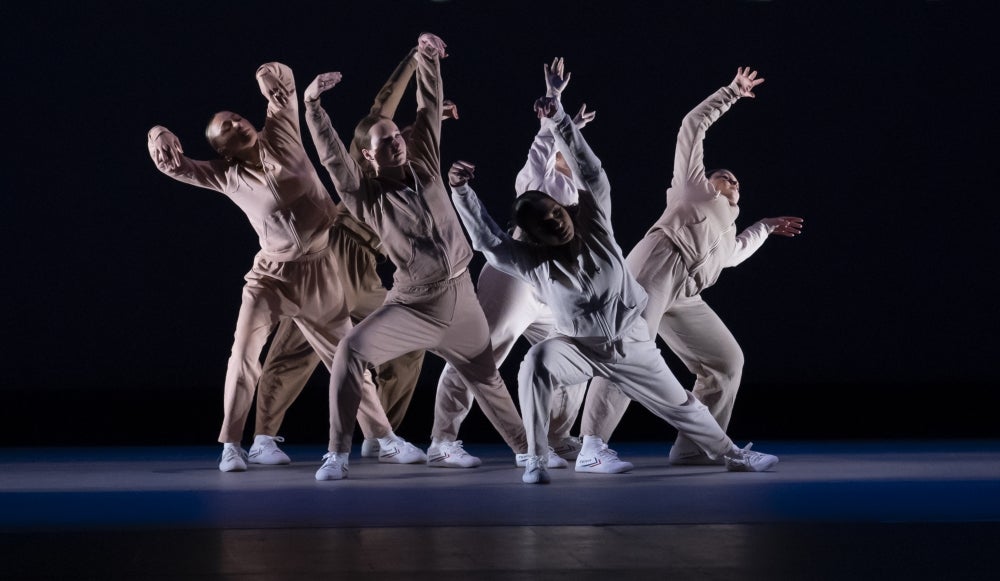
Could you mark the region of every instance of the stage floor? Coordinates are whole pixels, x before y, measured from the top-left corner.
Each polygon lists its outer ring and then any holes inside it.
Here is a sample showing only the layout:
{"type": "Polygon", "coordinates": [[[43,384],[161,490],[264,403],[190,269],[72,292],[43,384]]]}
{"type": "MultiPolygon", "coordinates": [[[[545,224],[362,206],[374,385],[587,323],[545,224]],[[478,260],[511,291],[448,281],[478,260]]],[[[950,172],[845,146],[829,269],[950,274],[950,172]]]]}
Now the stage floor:
{"type": "Polygon", "coordinates": [[[572,470],[551,470],[551,485],[523,485],[511,452],[495,444],[467,444],[467,450],[483,458],[485,465],[469,471],[388,465],[352,456],[349,480],[319,483],[312,478],[324,451],[322,446],[285,446],[294,464],[282,467],[252,467],[246,473],[220,473],[216,468],[219,447],[175,448],[0,449],[0,579],[75,578],[297,579],[328,575],[338,579],[605,579],[619,573],[629,579],[700,579],[993,578],[995,553],[1000,544],[1000,441],[805,442],[757,442],[754,448],[779,455],[782,461],[771,473],[729,473],[720,467],[669,467],[666,443],[623,443],[615,447],[623,458],[636,464],[634,472],[618,475],[577,474],[572,470]]]}

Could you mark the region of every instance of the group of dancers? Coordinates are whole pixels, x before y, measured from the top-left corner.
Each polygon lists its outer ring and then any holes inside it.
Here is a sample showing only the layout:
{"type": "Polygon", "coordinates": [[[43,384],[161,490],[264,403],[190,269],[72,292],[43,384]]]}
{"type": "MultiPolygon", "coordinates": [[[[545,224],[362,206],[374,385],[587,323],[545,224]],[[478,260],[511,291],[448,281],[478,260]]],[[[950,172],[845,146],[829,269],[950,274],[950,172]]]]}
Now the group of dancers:
{"type": "Polygon", "coordinates": [[[470,186],[475,165],[458,160],[442,175],[440,149],[442,123],[458,111],[443,95],[440,66],[448,50],[441,38],[426,32],[393,72],[346,146],[319,100],[342,79],[339,72],[319,74],[301,95],[305,119],[320,161],[329,174],[341,202],[335,203],[321,182],[303,144],[293,71],[281,63],[262,64],[255,77],[268,102],[266,123],[259,131],[238,114],[224,110],[211,117],[205,136],[221,158],[202,162],[186,157],[176,135],[160,125],[148,131],[148,150],[158,169],[177,180],[224,193],[244,211],[258,235],[261,248],[247,274],[224,388],[221,471],[245,471],[248,464],[288,464],[278,433],[285,413],[321,360],[330,371],[328,452],[315,476],[317,480],[346,479],[355,423],[365,437],[360,454],[387,463],[425,463],[431,467],[472,468],[482,463],[458,439],[459,428],[475,400],[511,449],[527,483],[549,483],[549,471],[574,463],[577,473],[622,473],[634,468],[606,445],[632,399],[678,429],[669,460],[675,464],[720,464],[732,471],[765,471],[779,462],[775,456],[736,446],[726,433],[744,361],[738,343],[700,296],[727,266],[735,266],[759,248],[769,235],[796,236],[802,229],[801,217],[766,218],[737,234],[739,183],[731,171],[703,167],[703,141],[708,127],[742,97],[751,97],[763,79],[747,67],[688,114],[681,125],[665,212],[627,258],[613,237],[609,179],[581,131],[595,116],[584,107],[571,118],[560,101],[570,79],[560,58],[545,66],[546,94],[534,103],[540,127],[516,182],[511,233],[495,224],[470,186]],[[425,350],[447,361],[436,391],[431,444],[425,453],[396,434],[416,385],[425,350]],[[497,369],[520,335],[532,342],[517,376],[520,413],[497,369]],[[685,390],[668,368],[654,341],[657,333],[697,377],[693,391],[685,390]],[[412,78],[416,89],[416,119],[401,129],[394,120],[397,107],[412,78]],[[255,440],[247,453],[240,443],[256,392],[255,440]],[[395,265],[392,288],[385,289],[374,266],[382,255],[395,265]],[[474,247],[488,260],[475,287],[468,270],[474,247]],[[582,406],[580,438],[569,434],[582,406]],[[260,359],[269,337],[272,341],[262,365],[260,359]]]}

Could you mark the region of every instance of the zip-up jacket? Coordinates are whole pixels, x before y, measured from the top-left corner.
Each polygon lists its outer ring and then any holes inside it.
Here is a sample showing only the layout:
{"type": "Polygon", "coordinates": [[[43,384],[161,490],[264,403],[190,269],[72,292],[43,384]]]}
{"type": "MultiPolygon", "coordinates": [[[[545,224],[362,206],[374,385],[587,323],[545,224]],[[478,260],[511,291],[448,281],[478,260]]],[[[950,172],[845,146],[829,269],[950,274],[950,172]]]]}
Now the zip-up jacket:
{"type": "Polygon", "coordinates": [[[552,118],[543,120],[551,129],[557,145],[574,174],[584,187],[579,190],[579,210],[574,221],[576,232],[574,240],[560,247],[547,247],[514,240],[493,221],[472,189],[467,185],[453,188],[452,198],[477,250],[482,251],[491,265],[532,285],[542,300],[553,310],[557,334],[607,343],[622,338],[640,318],[648,296],[627,269],[622,251],[614,238],[611,222],[610,186],[600,162],[583,139],[578,129],[560,105],[552,118]]]}
{"type": "MultiPolygon", "coordinates": [[[[178,169],[160,167],[161,171],[180,181],[223,193],[239,206],[247,216],[258,236],[261,250],[266,257],[279,262],[292,261],[304,255],[326,248],[330,228],[337,214],[335,205],[319,178],[305,151],[301,138],[294,78],[290,68],[280,63],[267,63],[257,70],[258,79],[267,74],[278,78],[288,95],[287,105],[283,106],[269,99],[266,122],[257,139],[258,163],[250,164],[240,162],[230,163],[224,160],[198,161],[182,156],[178,169]]],[[[148,138],[150,142],[168,130],[160,125],[149,131],[148,138]]]]}
{"type": "Polygon", "coordinates": [[[440,170],[440,136],[443,101],[439,62],[436,57],[428,57],[417,51],[413,57],[416,61],[417,115],[407,142],[407,170],[414,177],[415,189],[394,180],[382,177],[365,178],[359,165],[350,155],[318,101],[306,103],[306,120],[322,164],[328,171],[345,207],[357,218],[370,226],[382,241],[381,249],[395,264],[394,287],[405,288],[442,282],[460,274],[470,263],[472,252],[447,193],[440,170]]]}
{"type": "Polygon", "coordinates": [[[735,222],[740,208],[730,205],[728,199],[718,193],[705,175],[703,142],[708,128],[740,98],[738,87],[735,82],[718,90],[685,116],[679,131],[676,146],[672,182],[666,193],[666,209],[649,231],[661,231],[675,246],[688,270],[688,278],[685,284],[685,296],[694,296],[717,281],[723,268],[737,265],[747,258],[761,246],[772,229],[761,222],[755,223],[737,236],[735,222]]]}

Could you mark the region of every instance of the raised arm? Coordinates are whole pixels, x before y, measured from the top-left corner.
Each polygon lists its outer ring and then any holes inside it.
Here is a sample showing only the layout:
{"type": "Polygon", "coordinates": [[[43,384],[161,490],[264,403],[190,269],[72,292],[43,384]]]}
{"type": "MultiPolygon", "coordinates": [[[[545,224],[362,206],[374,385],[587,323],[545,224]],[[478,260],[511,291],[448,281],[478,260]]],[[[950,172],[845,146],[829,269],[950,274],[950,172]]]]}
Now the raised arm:
{"type": "Polygon", "coordinates": [[[442,118],[444,107],[443,91],[440,70],[440,59],[447,56],[445,43],[438,37],[428,32],[419,36],[416,57],[416,89],[417,115],[408,141],[409,157],[424,164],[430,172],[440,173],[440,143],[442,118]]]}
{"type": "Polygon", "coordinates": [[[355,216],[362,220],[364,215],[362,186],[363,184],[361,168],[348,151],[333,126],[328,115],[320,103],[320,95],[333,87],[341,81],[342,75],[338,72],[330,72],[318,75],[307,88],[303,95],[305,106],[305,116],[307,125],[321,163],[326,168],[337,191],[348,210],[355,216]]]}
{"type": "Polygon", "coordinates": [[[703,143],[708,128],[720,117],[741,97],[755,98],[753,90],[756,86],[764,82],[764,78],[757,78],[757,72],[747,68],[738,68],[736,76],[729,85],[721,88],[706,99],[684,117],[678,134],[675,151],[672,185],[676,186],[685,182],[699,182],[705,180],[704,152],[703,143]]]}
{"type": "Polygon", "coordinates": [[[147,135],[147,147],[151,158],[159,171],[179,181],[217,191],[224,191],[226,163],[221,160],[209,161],[199,161],[190,159],[183,154],[183,149],[177,137],[168,129],[159,125],[150,129],[147,135]]]}
{"type": "Polygon", "coordinates": [[[294,76],[291,69],[282,63],[272,62],[260,66],[255,74],[262,93],[268,101],[266,128],[270,125],[276,125],[300,139],[299,115],[297,95],[295,85],[294,76]]]}
{"type": "Polygon", "coordinates": [[[452,199],[459,217],[469,234],[473,248],[483,253],[489,263],[497,269],[516,277],[530,282],[520,261],[519,246],[492,218],[468,183],[473,176],[475,167],[468,162],[458,161],[451,166],[448,175],[448,180],[452,190],[452,199]]]}
{"type": "Polygon", "coordinates": [[[536,110],[544,123],[548,124],[556,141],[556,145],[564,157],[572,173],[594,198],[599,208],[606,216],[610,217],[610,185],[599,159],[583,137],[580,130],[570,117],[566,114],[558,100],[545,96],[536,102],[536,110]]]}

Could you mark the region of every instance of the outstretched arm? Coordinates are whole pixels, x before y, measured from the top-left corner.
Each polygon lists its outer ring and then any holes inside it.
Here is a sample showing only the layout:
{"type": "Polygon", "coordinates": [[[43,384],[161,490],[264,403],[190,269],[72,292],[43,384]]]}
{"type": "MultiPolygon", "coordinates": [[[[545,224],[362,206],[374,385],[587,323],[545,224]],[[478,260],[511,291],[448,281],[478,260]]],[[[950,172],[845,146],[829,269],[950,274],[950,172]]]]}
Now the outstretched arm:
{"type": "Polygon", "coordinates": [[[672,185],[678,185],[684,182],[696,182],[705,180],[704,153],[703,142],[708,128],[720,117],[741,97],[755,98],[753,90],[756,86],[764,82],[764,78],[757,78],[757,72],[747,68],[739,68],[736,75],[731,83],[715,92],[684,117],[678,135],[676,143],[672,185]]]}
{"type": "Polygon", "coordinates": [[[736,246],[733,254],[727,262],[726,267],[735,266],[746,260],[761,247],[769,235],[774,235],[788,237],[794,237],[801,233],[803,219],[798,217],[784,216],[785,217],[765,218],[755,223],[740,233],[736,238],[736,246]]]}
{"type": "MultiPolygon", "coordinates": [[[[556,154],[555,139],[549,128],[542,122],[529,150],[526,162],[515,179],[515,194],[519,195],[529,190],[539,190],[545,192],[562,205],[575,205],[578,201],[577,188],[572,175],[566,168],[560,169],[556,154]]],[[[572,120],[581,129],[595,119],[596,112],[586,110],[585,103],[572,120]]]]}
{"type": "Polygon", "coordinates": [[[440,173],[440,147],[441,125],[444,107],[443,91],[440,70],[440,59],[447,56],[445,43],[438,37],[429,33],[422,33],[418,40],[417,52],[416,89],[417,114],[408,143],[410,159],[424,163],[428,171],[440,173]]]}
{"type": "Polygon", "coordinates": [[[363,220],[363,211],[361,168],[348,151],[333,126],[328,115],[319,102],[321,94],[335,86],[343,79],[340,72],[329,72],[318,75],[305,90],[304,95],[306,122],[321,163],[327,170],[341,199],[353,215],[363,220]]]}
{"type": "Polygon", "coordinates": [[[157,168],[163,173],[179,181],[218,191],[223,191],[226,163],[220,160],[210,162],[193,160],[185,156],[178,138],[168,129],[159,125],[150,129],[147,135],[147,146],[150,156],[157,168]]]}
{"type": "Polygon", "coordinates": [[[470,236],[473,248],[483,253],[489,263],[499,270],[523,280],[530,281],[525,275],[523,268],[519,266],[519,255],[517,243],[494,221],[468,183],[474,174],[475,165],[462,161],[457,161],[451,167],[448,174],[448,180],[452,190],[452,199],[458,215],[470,236]]]}
{"type": "Polygon", "coordinates": [[[605,216],[610,217],[610,185],[600,160],[583,137],[579,128],[565,112],[558,100],[548,97],[543,97],[536,101],[536,112],[549,127],[556,140],[556,145],[564,157],[572,173],[583,185],[585,190],[593,195],[598,206],[605,216]]]}

